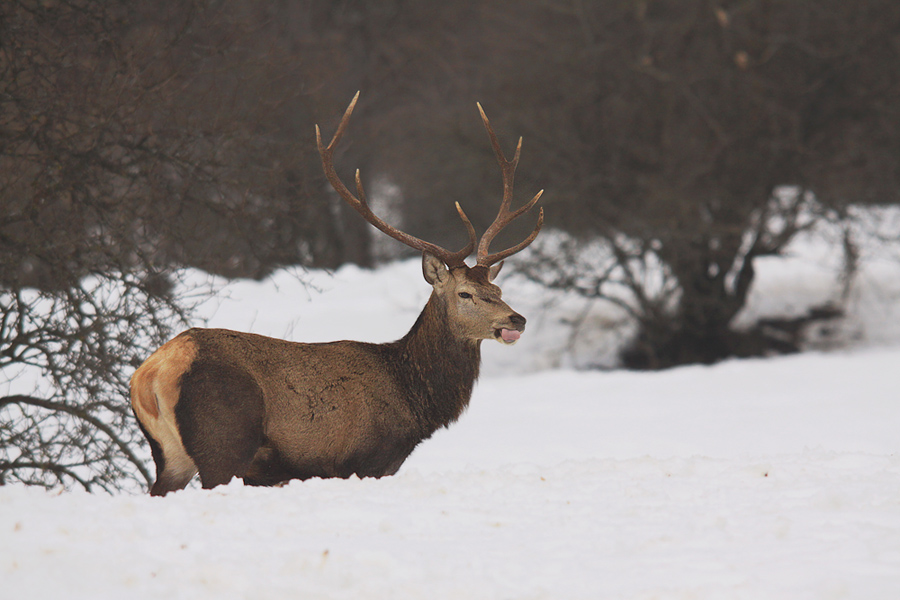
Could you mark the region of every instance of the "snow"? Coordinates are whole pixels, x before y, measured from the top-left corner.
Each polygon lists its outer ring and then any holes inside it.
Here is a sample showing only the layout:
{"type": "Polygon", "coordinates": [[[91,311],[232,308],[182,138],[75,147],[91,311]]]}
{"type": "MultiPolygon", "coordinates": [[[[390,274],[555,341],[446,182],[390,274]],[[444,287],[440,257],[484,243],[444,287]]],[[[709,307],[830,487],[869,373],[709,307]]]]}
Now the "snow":
{"type": "Polygon", "coordinates": [[[798,454],[726,460],[707,457],[610,459],[583,457],[543,468],[523,460],[498,470],[469,467],[448,472],[412,467],[395,477],[378,480],[314,480],[277,489],[251,489],[236,483],[208,492],[188,490],[162,500],[143,496],[106,497],[74,492],[59,497],[32,490],[4,493],[2,517],[4,598],[617,598],[893,598],[900,583],[900,510],[897,505],[900,462],[889,456],[811,451],[798,454]]]}
{"type": "MultiPolygon", "coordinates": [[[[245,487],[239,480],[207,492],[195,487],[159,499],[140,494],[92,495],[79,490],[50,492],[18,486],[0,487],[0,598],[381,599],[577,599],[582,598],[803,599],[844,598],[872,600],[895,598],[900,594],[900,403],[897,395],[900,358],[896,295],[897,267],[885,262],[862,274],[851,305],[844,350],[680,368],[662,372],[580,371],[570,368],[586,361],[572,315],[584,311],[583,300],[544,294],[512,276],[503,281],[504,298],[530,321],[517,346],[485,345],[484,374],[461,421],[421,444],[396,476],[381,479],[313,480],[266,489],[245,487]]],[[[201,309],[210,324],[305,341],[347,338],[380,342],[398,338],[409,328],[430,293],[416,261],[403,261],[371,272],[348,266],[333,274],[282,272],[267,281],[231,283],[201,309]]],[[[767,311],[781,299],[828,295],[829,286],[821,277],[799,277],[810,265],[781,263],[762,273],[749,311],[767,311]]],[[[613,337],[618,321],[608,308],[591,307],[593,322],[608,322],[613,337]]]]}

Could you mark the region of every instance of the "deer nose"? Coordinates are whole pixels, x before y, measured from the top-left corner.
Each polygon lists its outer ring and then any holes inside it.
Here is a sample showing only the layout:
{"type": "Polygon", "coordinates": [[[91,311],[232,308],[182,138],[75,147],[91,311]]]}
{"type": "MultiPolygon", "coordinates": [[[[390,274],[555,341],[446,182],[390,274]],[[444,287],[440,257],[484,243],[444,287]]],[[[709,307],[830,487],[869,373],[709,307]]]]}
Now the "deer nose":
{"type": "Polygon", "coordinates": [[[526,322],[526,318],[517,313],[513,313],[509,318],[510,323],[519,331],[523,331],[525,327],[526,322]]]}

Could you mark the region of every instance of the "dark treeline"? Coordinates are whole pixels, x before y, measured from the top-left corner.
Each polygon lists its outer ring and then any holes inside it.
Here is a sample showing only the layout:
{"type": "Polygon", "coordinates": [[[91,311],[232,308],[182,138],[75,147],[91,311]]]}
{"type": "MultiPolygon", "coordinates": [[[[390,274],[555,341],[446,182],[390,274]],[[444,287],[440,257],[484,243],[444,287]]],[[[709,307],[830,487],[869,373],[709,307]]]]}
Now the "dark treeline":
{"type": "MultiPolygon", "coordinates": [[[[47,374],[56,392],[52,399],[18,395],[0,398],[0,477],[39,483],[78,480],[85,486],[114,486],[142,463],[128,449],[136,432],[123,402],[131,370],[166,336],[186,307],[172,279],[186,265],[233,277],[261,277],[283,265],[334,267],[349,261],[371,266],[381,258],[364,223],[328,191],[315,148],[314,123],[330,132],[355,91],[363,95],[337,163],[346,181],[358,166],[380,212],[412,234],[449,247],[461,243],[453,202],[460,201],[480,231],[491,221],[500,189],[500,176],[474,105],[480,100],[503,141],[526,138],[517,189],[526,197],[543,187],[547,228],[567,233],[563,242],[536,252],[525,273],[547,284],[622,303],[636,321],[638,334],[621,355],[624,366],[646,368],[796,349],[796,322],[770,321],[739,333],[730,327],[753,282],[755,257],[780,254],[795,235],[822,218],[840,219],[850,203],[897,203],[900,186],[900,6],[895,0],[518,0],[418,2],[410,0],[186,0],[5,0],[0,10],[0,369],[34,366],[47,374]],[[612,261],[600,266],[581,263],[580,246],[600,241],[612,261]],[[103,430],[106,442],[85,442],[97,422],[118,424],[103,430]],[[98,289],[124,285],[114,302],[99,300],[98,289]],[[641,270],[653,267],[664,277],[649,288],[641,270]]],[[[808,318],[839,315],[839,307],[818,307],[808,318]]],[[[511,226],[511,240],[525,234],[511,226]]]]}
{"type": "Polygon", "coordinates": [[[314,2],[127,2],[15,0],[1,9],[2,206],[0,281],[55,287],[87,270],[112,218],[130,223],[123,261],[148,252],[160,268],[186,264],[229,275],[258,277],[283,264],[334,266],[347,261],[372,264],[364,228],[327,194],[314,148],[312,124],[332,125],[357,88],[364,94],[343,164],[402,189],[402,220],[412,230],[443,243],[454,217],[452,200],[461,200],[478,223],[486,223],[499,182],[473,103],[478,99],[507,138],[523,133],[527,144],[519,179],[547,188],[548,225],[588,236],[617,231],[662,243],[662,255],[686,283],[708,268],[685,263],[732,261],[751,216],[770,201],[775,185],[796,185],[835,206],[848,202],[895,202],[898,188],[897,86],[899,6],[889,0],[841,1],[470,1],[431,3],[397,0],[314,2]],[[701,261],[709,235],[697,229],[714,230],[720,249],[701,261]],[[56,254],[67,255],[62,270],[56,254]]]}

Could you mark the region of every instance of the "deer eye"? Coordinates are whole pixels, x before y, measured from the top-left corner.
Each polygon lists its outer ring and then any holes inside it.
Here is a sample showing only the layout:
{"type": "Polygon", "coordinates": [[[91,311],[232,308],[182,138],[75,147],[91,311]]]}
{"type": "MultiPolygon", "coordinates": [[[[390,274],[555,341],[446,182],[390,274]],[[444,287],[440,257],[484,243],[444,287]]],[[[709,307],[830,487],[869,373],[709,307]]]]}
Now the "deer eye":
{"type": "Polygon", "coordinates": [[[472,294],[471,294],[467,292],[459,292],[459,294],[458,294],[460,298],[468,299],[472,298],[472,294]]]}

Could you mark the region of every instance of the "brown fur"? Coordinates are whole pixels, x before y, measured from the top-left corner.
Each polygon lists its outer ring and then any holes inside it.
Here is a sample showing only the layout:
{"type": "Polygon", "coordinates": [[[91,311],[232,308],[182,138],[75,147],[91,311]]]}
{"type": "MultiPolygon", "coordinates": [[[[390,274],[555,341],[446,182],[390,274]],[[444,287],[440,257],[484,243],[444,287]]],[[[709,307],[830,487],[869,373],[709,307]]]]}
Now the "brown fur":
{"type": "Polygon", "coordinates": [[[438,429],[456,420],[468,404],[479,369],[481,340],[496,338],[498,326],[523,330],[525,320],[506,305],[486,269],[461,267],[450,270],[428,255],[424,260],[425,277],[435,286],[431,297],[410,332],[397,342],[381,344],[347,341],[318,344],[297,343],[222,329],[190,329],[163,346],[140,367],[132,379],[132,406],[154,450],[158,476],[151,493],[159,495],[183,487],[198,470],[204,487],[212,487],[238,476],[250,484],[271,485],[288,479],[316,477],[380,476],[394,474],[415,446],[438,429]]]}

